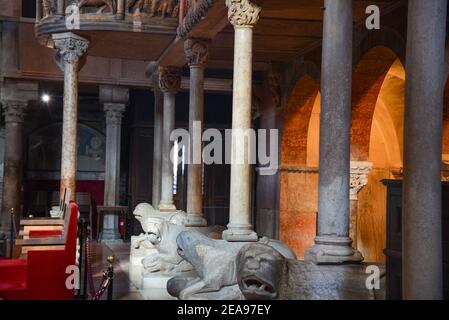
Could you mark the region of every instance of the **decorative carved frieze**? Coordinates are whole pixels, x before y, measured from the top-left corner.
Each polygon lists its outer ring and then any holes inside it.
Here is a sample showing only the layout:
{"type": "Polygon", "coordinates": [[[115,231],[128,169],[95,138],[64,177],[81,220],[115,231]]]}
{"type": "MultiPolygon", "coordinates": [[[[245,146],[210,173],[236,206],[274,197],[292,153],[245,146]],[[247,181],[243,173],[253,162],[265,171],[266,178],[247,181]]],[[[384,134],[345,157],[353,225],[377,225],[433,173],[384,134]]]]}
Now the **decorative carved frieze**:
{"type": "Polygon", "coordinates": [[[226,4],[228,8],[228,18],[232,25],[237,26],[254,26],[258,21],[260,17],[261,7],[253,1],[247,0],[226,0],[226,4]]]}
{"type": "Polygon", "coordinates": [[[159,86],[162,92],[167,93],[176,93],[180,90],[181,84],[181,74],[182,76],[181,68],[171,67],[159,67],[159,86]]]}
{"type": "Polygon", "coordinates": [[[125,9],[127,13],[131,13],[135,15],[139,15],[143,13],[148,14],[152,17],[156,16],[167,17],[176,17],[179,11],[179,0],[127,0],[126,4],[125,9]]]}
{"type": "Polygon", "coordinates": [[[361,162],[351,161],[350,172],[350,200],[358,200],[358,192],[367,184],[368,180],[368,175],[372,169],[372,163],[368,162],[361,162]]]}
{"type": "Polygon", "coordinates": [[[2,107],[4,114],[5,119],[5,123],[23,123],[24,121],[25,116],[28,103],[28,102],[24,101],[4,100],[0,102],[2,102],[3,107],[2,107]]]}
{"type": "Polygon", "coordinates": [[[105,9],[108,9],[110,13],[114,13],[115,12],[114,5],[114,1],[112,0],[79,0],[78,2],[78,6],[80,9],[84,7],[93,7],[98,8],[98,9],[97,13],[103,13],[105,9]]]}
{"type": "Polygon", "coordinates": [[[209,54],[210,46],[210,40],[198,39],[188,38],[190,39],[185,40],[184,45],[184,49],[187,61],[189,66],[204,66],[207,62],[209,54]]]}
{"type": "Polygon", "coordinates": [[[81,57],[85,54],[87,50],[89,45],[89,41],[72,33],[65,33],[63,34],[54,34],[53,37],[54,45],[55,49],[57,49],[59,54],[62,58],[65,63],[72,64],[78,62],[81,57]]]}

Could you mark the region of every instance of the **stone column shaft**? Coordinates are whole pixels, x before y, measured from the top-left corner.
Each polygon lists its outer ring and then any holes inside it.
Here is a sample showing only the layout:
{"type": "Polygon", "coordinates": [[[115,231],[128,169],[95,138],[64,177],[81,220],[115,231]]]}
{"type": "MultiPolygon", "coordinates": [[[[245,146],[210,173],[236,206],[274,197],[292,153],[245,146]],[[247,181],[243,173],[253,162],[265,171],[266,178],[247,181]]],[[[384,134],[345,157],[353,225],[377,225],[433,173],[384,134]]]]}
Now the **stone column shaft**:
{"type": "MultiPolygon", "coordinates": [[[[235,30],[234,39],[234,65],[233,88],[233,108],[232,129],[234,134],[238,130],[246,131],[251,129],[252,85],[252,81],[253,27],[258,21],[261,8],[248,0],[227,0],[226,3],[228,7],[228,17],[235,30]]],[[[231,179],[230,192],[230,219],[227,230],[223,232],[223,238],[228,241],[257,241],[258,237],[254,231],[251,221],[251,166],[249,156],[247,151],[248,141],[241,141],[244,139],[234,139],[233,133],[232,150],[231,179]],[[234,160],[243,154],[243,161],[237,161],[234,160]]]]}
{"type": "Polygon", "coordinates": [[[120,167],[121,136],[121,126],[123,114],[125,111],[125,104],[115,103],[107,103],[104,105],[104,109],[106,116],[106,141],[105,176],[105,205],[109,205],[113,206],[118,204],[119,200],[120,167]]]}
{"type": "Polygon", "coordinates": [[[66,189],[70,190],[70,200],[75,200],[75,192],[77,149],[77,130],[78,108],[78,62],[65,64],[64,79],[64,92],[63,115],[63,123],[61,159],[61,177],[60,194],[62,198],[66,189]]]}
{"type": "Polygon", "coordinates": [[[320,142],[319,179],[318,228],[314,246],[305,252],[305,259],[317,263],[330,263],[359,262],[364,259],[358,251],[353,250],[349,236],[349,217],[350,211],[349,202],[350,136],[352,70],[353,0],[325,0],[325,6],[323,36],[322,70],[321,87],[320,142]]]}
{"type": "MultiPolygon", "coordinates": [[[[104,108],[106,119],[106,146],[105,169],[105,187],[104,204],[108,206],[114,206],[119,204],[120,165],[121,145],[121,126],[123,114],[126,106],[122,103],[105,103],[104,108]]],[[[118,215],[110,213],[112,214],[105,214],[104,219],[102,236],[102,240],[116,240],[120,239],[118,224],[118,215]]]]}
{"type": "Polygon", "coordinates": [[[158,85],[154,87],[154,142],[153,159],[152,202],[154,208],[158,208],[161,198],[162,169],[162,152],[163,120],[163,96],[158,85]]]}
{"type": "Polygon", "coordinates": [[[70,190],[70,200],[74,200],[76,191],[75,187],[76,173],[77,147],[77,125],[78,103],[78,77],[79,61],[86,51],[89,43],[86,39],[80,37],[72,33],[65,33],[61,34],[54,34],[53,39],[55,47],[58,51],[62,59],[64,71],[64,91],[62,140],[61,176],[60,194],[61,200],[64,196],[65,189],[70,190]]]}
{"type": "Polygon", "coordinates": [[[10,227],[10,216],[9,214],[12,208],[16,215],[17,221],[20,214],[21,184],[22,174],[23,136],[23,126],[26,108],[28,103],[21,101],[7,101],[2,101],[5,118],[5,143],[4,166],[2,210],[2,229],[5,230],[10,227]]]}
{"type": "Polygon", "coordinates": [[[202,176],[202,139],[197,134],[202,134],[204,126],[204,71],[208,56],[210,43],[206,40],[194,39],[187,39],[184,44],[185,51],[190,70],[190,99],[189,108],[190,156],[190,164],[188,165],[187,198],[187,217],[186,226],[197,227],[207,226],[207,222],[203,216],[202,176]]]}
{"type": "Polygon", "coordinates": [[[181,82],[181,70],[177,68],[164,67],[160,67],[159,72],[159,86],[164,95],[163,112],[163,135],[162,158],[162,169],[161,200],[159,206],[159,210],[165,212],[171,212],[176,211],[173,198],[173,162],[171,161],[170,154],[173,144],[170,140],[170,136],[175,127],[175,111],[176,93],[179,91],[181,82]]]}
{"type": "Polygon", "coordinates": [[[441,182],[440,177],[442,145],[442,122],[444,87],[444,60],[447,4],[447,0],[432,0],[428,1],[410,0],[408,4],[408,24],[405,115],[404,128],[404,174],[403,197],[403,250],[402,254],[403,270],[403,299],[443,299],[442,234],[441,182]]]}

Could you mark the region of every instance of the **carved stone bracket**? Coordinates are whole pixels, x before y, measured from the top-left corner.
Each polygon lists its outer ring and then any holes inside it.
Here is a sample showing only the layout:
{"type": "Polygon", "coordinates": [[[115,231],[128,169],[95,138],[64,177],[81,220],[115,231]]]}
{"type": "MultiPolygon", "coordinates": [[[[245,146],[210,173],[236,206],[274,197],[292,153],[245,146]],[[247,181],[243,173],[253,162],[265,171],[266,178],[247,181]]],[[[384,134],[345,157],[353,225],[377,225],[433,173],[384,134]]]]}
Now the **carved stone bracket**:
{"type": "Polygon", "coordinates": [[[81,57],[85,54],[87,50],[89,45],[89,41],[73,33],[69,32],[70,33],[53,34],[54,47],[58,52],[64,62],[70,64],[77,63],[81,57]]]}
{"type": "Polygon", "coordinates": [[[368,175],[372,169],[372,163],[368,162],[361,162],[351,161],[350,174],[350,200],[358,200],[358,192],[367,184],[368,180],[368,175]]]}
{"type": "Polygon", "coordinates": [[[210,40],[204,39],[198,39],[190,38],[184,41],[184,49],[187,61],[189,66],[204,66],[207,62],[209,56],[210,46],[210,40]]]}
{"type": "Polygon", "coordinates": [[[261,6],[257,4],[253,1],[247,0],[226,0],[226,5],[228,8],[228,16],[229,20],[234,27],[243,26],[254,26],[258,21],[260,17],[261,6]]]}
{"type": "Polygon", "coordinates": [[[159,86],[162,92],[167,93],[176,93],[180,90],[181,84],[181,78],[182,72],[181,68],[173,67],[159,67],[159,86]]]}
{"type": "Polygon", "coordinates": [[[25,116],[28,103],[29,102],[23,101],[3,100],[2,102],[4,115],[5,117],[5,123],[23,123],[24,121],[25,116]]]}

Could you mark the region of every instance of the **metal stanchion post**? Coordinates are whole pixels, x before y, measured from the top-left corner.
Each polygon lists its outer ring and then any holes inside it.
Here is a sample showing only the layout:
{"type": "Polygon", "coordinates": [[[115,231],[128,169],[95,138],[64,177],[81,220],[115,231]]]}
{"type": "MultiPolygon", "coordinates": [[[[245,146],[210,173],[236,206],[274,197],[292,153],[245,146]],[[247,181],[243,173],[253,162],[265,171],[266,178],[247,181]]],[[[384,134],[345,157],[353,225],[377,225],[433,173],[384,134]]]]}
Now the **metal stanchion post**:
{"type": "MultiPolygon", "coordinates": [[[[85,221],[82,217],[78,223],[79,233],[79,268],[80,272],[85,268],[84,253],[84,227],[85,221]]],[[[81,280],[80,278],[79,284],[80,288],[78,292],[78,297],[84,298],[84,294],[85,288],[81,286],[81,280]]]]}
{"type": "Polygon", "coordinates": [[[107,259],[107,260],[109,264],[107,272],[107,276],[108,276],[110,282],[108,287],[107,300],[113,300],[113,283],[114,273],[113,264],[115,261],[115,257],[113,256],[109,256],[107,259]]]}
{"type": "Polygon", "coordinates": [[[10,233],[10,258],[13,259],[13,255],[14,241],[15,236],[14,233],[14,222],[15,224],[14,217],[14,208],[11,208],[10,213],[11,220],[10,233]]]}
{"type": "MultiPolygon", "coordinates": [[[[87,296],[88,286],[87,282],[88,272],[87,264],[88,254],[86,249],[85,251],[84,264],[83,283],[84,292],[83,293],[83,300],[87,300],[87,296]]],[[[90,226],[88,223],[86,226],[86,241],[87,243],[89,236],[90,238],[90,226]]]]}

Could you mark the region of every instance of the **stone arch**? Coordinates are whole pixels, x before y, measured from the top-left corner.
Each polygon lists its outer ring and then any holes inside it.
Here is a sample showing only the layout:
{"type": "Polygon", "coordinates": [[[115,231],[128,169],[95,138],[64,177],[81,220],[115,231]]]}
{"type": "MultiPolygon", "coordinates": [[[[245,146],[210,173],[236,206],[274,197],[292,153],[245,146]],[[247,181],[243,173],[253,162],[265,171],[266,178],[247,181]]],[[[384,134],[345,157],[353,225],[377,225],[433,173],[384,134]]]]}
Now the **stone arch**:
{"type": "Polygon", "coordinates": [[[291,97],[294,93],[299,81],[305,76],[307,76],[314,81],[319,85],[321,75],[319,67],[313,62],[308,60],[304,60],[301,58],[293,61],[285,70],[284,75],[285,77],[284,82],[285,86],[284,105],[286,105],[291,97]]]}
{"type": "Polygon", "coordinates": [[[390,49],[400,60],[403,65],[405,65],[406,51],[406,41],[399,32],[390,27],[384,26],[379,30],[372,31],[370,30],[365,30],[365,31],[360,38],[360,41],[358,41],[358,45],[354,47],[354,56],[353,60],[355,65],[359,64],[360,60],[372,49],[378,47],[385,47],[390,49]]]}
{"type": "Polygon", "coordinates": [[[307,162],[307,144],[310,118],[319,92],[318,83],[306,74],[297,83],[285,106],[284,113],[281,159],[281,166],[285,168],[290,167],[305,166],[307,162]]]}
{"type": "Polygon", "coordinates": [[[378,97],[386,76],[391,67],[397,58],[396,54],[388,48],[381,46],[377,46],[368,51],[363,57],[354,69],[353,76],[352,101],[351,124],[351,160],[358,161],[367,161],[369,157],[369,150],[372,122],[373,117],[378,97]]]}

